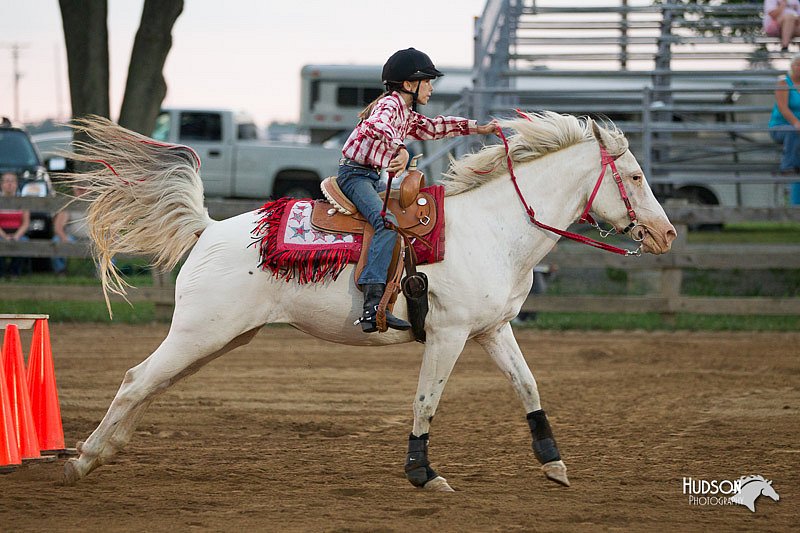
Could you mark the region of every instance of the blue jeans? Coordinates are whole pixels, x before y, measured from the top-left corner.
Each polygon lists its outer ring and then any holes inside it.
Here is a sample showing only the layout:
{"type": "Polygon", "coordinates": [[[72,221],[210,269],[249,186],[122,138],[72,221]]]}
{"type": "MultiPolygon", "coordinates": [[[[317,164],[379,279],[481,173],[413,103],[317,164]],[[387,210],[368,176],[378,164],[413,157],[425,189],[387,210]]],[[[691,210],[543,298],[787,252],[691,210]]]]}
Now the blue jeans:
{"type": "MultiPolygon", "coordinates": [[[[67,258],[61,257],[53,257],[51,260],[52,269],[54,273],[58,274],[66,272],[67,258]]],[[[52,238],[52,243],[60,243],[61,241],[60,237],[55,234],[52,238]]],[[[67,242],[75,242],[75,238],[71,235],[67,235],[67,242]]]]}
{"type": "Polygon", "coordinates": [[[771,131],[770,135],[775,142],[783,145],[783,149],[780,167],[780,171],[791,171],[800,167],[800,134],[796,131],[771,131]]]}
{"type": "MultiPolygon", "coordinates": [[[[380,184],[378,173],[373,170],[341,164],[339,168],[337,182],[341,190],[353,203],[372,226],[376,230],[368,249],[367,263],[358,280],[358,285],[371,284],[385,284],[392,255],[398,236],[396,232],[385,228],[383,219],[380,215],[383,203],[378,194],[378,188],[380,184]]],[[[395,221],[393,216],[387,212],[387,219],[395,221]]]]}

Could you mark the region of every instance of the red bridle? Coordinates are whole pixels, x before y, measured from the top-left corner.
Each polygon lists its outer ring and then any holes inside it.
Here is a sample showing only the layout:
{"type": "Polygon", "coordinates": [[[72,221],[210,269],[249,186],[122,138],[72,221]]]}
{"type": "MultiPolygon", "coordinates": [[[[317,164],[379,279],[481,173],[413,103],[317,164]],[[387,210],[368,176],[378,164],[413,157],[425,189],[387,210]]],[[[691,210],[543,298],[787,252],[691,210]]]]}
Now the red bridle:
{"type": "MultiPolygon", "coordinates": [[[[581,243],[625,256],[641,255],[641,245],[635,250],[629,250],[598,241],[585,236],[550,226],[537,220],[533,208],[527,203],[519,186],[513,169],[513,165],[507,140],[502,130],[498,126],[497,133],[504,144],[508,169],[517,194],[524,206],[531,222],[541,228],[561,236],[581,243]]],[[[601,144],[600,148],[601,160],[601,171],[591,194],[579,220],[582,223],[588,223],[598,229],[603,237],[615,232],[615,230],[602,230],[589,213],[607,169],[609,165],[615,181],[619,189],[621,197],[626,207],[630,221],[630,223],[621,233],[627,233],[638,225],[636,215],[632,207],[620,175],[615,164],[616,157],[611,156],[601,144]]],[[[526,115],[519,113],[525,118],[531,120],[526,115]]],[[[644,238],[638,240],[632,235],[633,240],[640,241],[644,238]]]]}

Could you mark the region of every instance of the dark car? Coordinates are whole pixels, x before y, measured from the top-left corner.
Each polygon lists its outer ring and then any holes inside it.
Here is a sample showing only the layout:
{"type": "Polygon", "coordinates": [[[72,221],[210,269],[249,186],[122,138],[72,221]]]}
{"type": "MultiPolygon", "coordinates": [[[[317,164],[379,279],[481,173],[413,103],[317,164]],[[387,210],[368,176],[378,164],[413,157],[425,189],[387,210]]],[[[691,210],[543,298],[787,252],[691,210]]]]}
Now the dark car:
{"type": "MultiPolygon", "coordinates": [[[[53,195],[53,189],[51,180],[39,154],[26,131],[11,125],[10,121],[5,119],[0,124],[0,173],[10,171],[15,173],[18,177],[21,196],[34,196],[43,197],[53,195]]],[[[28,237],[38,239],[50,239],[52,235],[52,215],[47,212],[31,212],[31,218],[28,237]]]]}

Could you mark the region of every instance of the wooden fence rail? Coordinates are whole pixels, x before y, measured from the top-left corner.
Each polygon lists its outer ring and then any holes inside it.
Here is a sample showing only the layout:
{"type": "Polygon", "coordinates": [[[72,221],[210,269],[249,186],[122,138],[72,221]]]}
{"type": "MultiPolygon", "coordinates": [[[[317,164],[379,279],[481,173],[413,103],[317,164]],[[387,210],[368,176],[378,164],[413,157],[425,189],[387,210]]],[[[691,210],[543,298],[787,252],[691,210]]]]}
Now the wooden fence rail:
{"type": "MultiPolygon", "coordinates": [[[[665,209],[680,234],[670,253],[660,256],[624,257],[562,241],[544,261],[574,268],[597,269],[613,268],[629,271],[649,271],[657,273],[658,283],[654,293],[641,296],[565,296],[543,295],[530,296],[522,308],[526,311],[579,311],[610,313],[633,312],[656,312],[668,319],[678,312],[705,314],[752,315],[800,315],[800,298],[726,297],[690,297],[681,294],[683,269],[800,269],[800,244],[686,244],[686,224],[706,224],[754,221],[800,222],[800,207],[772,208],[733,208],[714,206],[667,205],[665,209]]],[[[13,300],[66,301],[103,301],[100,286],[40,285],[0,283],[0,302],[13,300]]],[[[63,243],[36,240],[25,242],[0,241],[0,256],[43,257],[90,257],[90,248],[87,242],[63,243]]],[[[131,289],[129,297],[130,302],[155,302],[160,315],[168,315],[174,300],[174,290],[164,273],[156,273],[153,286],[131,289]]],[[[248,200],[207,200],[207,207],[212,218],[220,219],[258,208],[264,202],[248,200]]],[[[0,198],[0,209],[21,208],[36,210],[57,210],[69,200],[63,197],[50,198],[0,198]]]]}

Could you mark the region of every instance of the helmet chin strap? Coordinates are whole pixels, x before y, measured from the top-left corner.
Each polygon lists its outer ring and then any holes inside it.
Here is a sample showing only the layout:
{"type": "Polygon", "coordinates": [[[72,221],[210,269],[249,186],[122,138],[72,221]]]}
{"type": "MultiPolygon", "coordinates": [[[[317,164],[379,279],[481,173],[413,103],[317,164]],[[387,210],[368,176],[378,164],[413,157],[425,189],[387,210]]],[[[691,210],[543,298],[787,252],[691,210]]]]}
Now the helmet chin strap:
{"type": "MultiPolygon", "coordinates": [[[[417,112],[417,107],[419,91],[422,80],[417,80],[417,84],[414,92],[408,91],[402,86],[396,89],[399,93],[400,92],[412,95],[412,111],[417,112]]],[[[387,89],[389,88],[387,83],[387,89]]]]}

